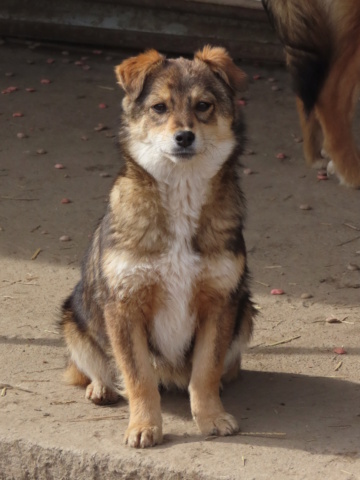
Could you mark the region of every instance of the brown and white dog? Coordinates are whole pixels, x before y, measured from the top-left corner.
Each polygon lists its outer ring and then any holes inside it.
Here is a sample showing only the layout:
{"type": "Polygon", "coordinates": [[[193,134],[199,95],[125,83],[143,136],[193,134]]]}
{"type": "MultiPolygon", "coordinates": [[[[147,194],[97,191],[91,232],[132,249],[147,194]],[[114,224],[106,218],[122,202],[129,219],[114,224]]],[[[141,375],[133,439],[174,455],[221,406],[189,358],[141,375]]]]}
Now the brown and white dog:
{"type": "Polygon", "coordinates": [[[308,163],[315,166],[328,161],[323,156],[332,158],[328,168],[329,173],[336,173],[343,185],[360,188],[360,155],[355,143],[352,132],[352,119],[359,93],[360,71],[360,0],[261,0],[285,48],[287,62],[293,81],[304,141],[304,153],[308,163]],[[323,146],[326,153],[322,155],[323,146]]]}
{"type": "Polygon", "coordinates": [[[246,76],[232,61],[224,49],[207,46],[192,59],[168,59],[153,50],[126,60],[116,68],[117,80],[125,92],[119,143],[126,164],[112,187],[106,213],[96,231],[83,263],[81,280],[63,305],[60,323],[70,354],[67,378],[70,383],[86,386],[86,397],[98,404],[114,402],[120,393],[129,399],[130,418],[124,441],[132,447],[149,447],[162,442],[162,424],[159,385],[189,388],[192,414],[202,434],[231,435],[238,431],[237,420],[225,411],[219,396],[220,380],[235,377],[240,367],[240,347],[251,337],[254,309],[249,294],[245,244],[243,238],[244,200],[239,184],[239,156],[243,147],[243,121],[236,100],[236,92],[244,87],[246,76]]]}

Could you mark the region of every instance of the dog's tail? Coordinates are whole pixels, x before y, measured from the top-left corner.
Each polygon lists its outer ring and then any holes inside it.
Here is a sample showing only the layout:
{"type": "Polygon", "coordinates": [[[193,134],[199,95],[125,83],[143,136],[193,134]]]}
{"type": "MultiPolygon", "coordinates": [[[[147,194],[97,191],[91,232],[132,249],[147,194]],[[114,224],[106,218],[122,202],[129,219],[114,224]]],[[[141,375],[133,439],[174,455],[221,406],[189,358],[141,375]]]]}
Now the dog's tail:
{"type": "Polygon", "coordinates": [[[334,42],[329,21],[329,13],[322,3],[315,0],[262,0],[263,5],[281,41],[285,47],[288,67],[291,75],[295,92],[303,102],[306,114],[309,114],[315,105],[328,73],[334,53],[334,42]]]}

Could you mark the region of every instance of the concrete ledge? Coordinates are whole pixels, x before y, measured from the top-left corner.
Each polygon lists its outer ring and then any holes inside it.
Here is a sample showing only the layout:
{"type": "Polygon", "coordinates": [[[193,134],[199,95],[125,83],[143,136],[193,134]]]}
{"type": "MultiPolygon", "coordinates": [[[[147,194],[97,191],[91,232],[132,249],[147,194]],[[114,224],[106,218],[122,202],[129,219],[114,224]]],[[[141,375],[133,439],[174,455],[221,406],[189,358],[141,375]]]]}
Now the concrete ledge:
{"type": "Polygon", "coordinates": [[[98,45],[116,48],[142,49],[151,47],[168,52],[188,54],[208,43],[224,45],[236,59],[254,60],[270,62],[283,62],[283,51],[270,26],[264,11],[254,2],[254,8],[247,8],[240,6],[193,2],[182,2],[175,0],[149,2],[145,0],[135,0],[131,2],[108,1],[104,2],[79,0],[40,0],[30,5],[26,0],[2,0],[0,8],[0,30],[3,36],[17,37],[60,42],[71,42],[79,44],[98,45]]]}
{"type": "Polygon", "coordinates": [[[127,455],[103,455],[96,453],[91,454],[85,451],[44,446],[21,440],[9,441],[0,437],[0,478],[8,480],[42,479],[51,480],[68,479],[75,480],[117,480],[121,479],[128,480],[148,479],[158,478],[164,480],[217,480],[217,477],[195,473],[172,471],[162,465],[140,460],[139,457],[130,460],[127,455]]]}

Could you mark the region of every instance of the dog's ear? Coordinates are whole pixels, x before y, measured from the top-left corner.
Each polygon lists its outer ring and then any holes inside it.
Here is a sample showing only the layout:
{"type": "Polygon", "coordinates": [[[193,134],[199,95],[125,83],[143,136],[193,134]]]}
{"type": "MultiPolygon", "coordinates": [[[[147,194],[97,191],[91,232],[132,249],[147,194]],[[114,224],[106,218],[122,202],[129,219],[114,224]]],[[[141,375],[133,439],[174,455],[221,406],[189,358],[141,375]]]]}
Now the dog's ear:
{"type": "Polygon", "coordinates": [[[221,47],[212,47],[208,45],[201,50],[195,53],[195,59],[201,60],[201,61],[206,63],[214,73],[218,75],[235,91],[244,91],[247,87],[247,75],[238,67],[234,63],[227,51],[221,47]]]}
{"type": "Polygon", "coordinates": [[[165,62],[165,57],[153,49],[152,49],[135,57],[128,58],[115,68],[116,77],[117,77],[119,85],[122,87],[126,94],[136,99],[140,94],[143,88],[146,77],[157,67],[165,62]]]}

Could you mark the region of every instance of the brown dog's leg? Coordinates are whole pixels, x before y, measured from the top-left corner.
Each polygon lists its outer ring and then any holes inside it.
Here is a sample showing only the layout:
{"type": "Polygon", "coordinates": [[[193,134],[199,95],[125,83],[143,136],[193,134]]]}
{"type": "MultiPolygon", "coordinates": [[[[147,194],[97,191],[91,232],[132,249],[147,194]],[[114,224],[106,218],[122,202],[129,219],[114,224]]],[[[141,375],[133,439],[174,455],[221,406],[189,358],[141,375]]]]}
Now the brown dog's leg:
{"type": "Polygon", "coordinates": [[[321,127],[314,110],[308,115],[304,112],[304,105],[302,101],[299,97],[296,97],[296,101],[299,118],[303,136],[303,147],[305,159],[307,164],[315,168],[320,168],[325,167],[329,160],[323,159],[321,152],[323,144],[323,137],[321,127]]]}
{"type": "Polygon", "coordinates": [[[125,435],[125,443],[132,447],[144,448],[153,446],[162,442],[162,422],[157,378],[154,369],[151,364],[145,327],[145,318],[143,312],[133,304],[114,303],[107,306],[105,310],[106,325],[117,364],[122,374],[130,408],[130,416],[129,425],[125,435]]]}
{"type": "Polygon", "coordinates": [[[355,143],[352,133],[352,117],[354,110],[354,103],[357,98],[357,94],[358,74],[360,66],[360,56],[358,51],[349,53],[345,53],[336,61],[329,74],[316,106],[316,112],[322,127],[324,135],[324,145],[327,152],[332,160],[335,172],[339,177],[342,184],[353,187],[360,188],[360,156],[355,143]]]}
{"type": "Polygon", "coordinates": [[[230,312],[223,312],[215,307],[210,312],[210,308],[207,317],[202,319],[196,337],[193,358],[193,365],[189,388],[192,414],[202,434],[207,435],[218,435],[223,436],[235,434],[239,429],[236,419],[225,411],[219,396],[220,383],[223,367],[225,355],[229,345],[233,324],[231,320],[230,312]]]}

